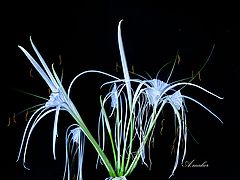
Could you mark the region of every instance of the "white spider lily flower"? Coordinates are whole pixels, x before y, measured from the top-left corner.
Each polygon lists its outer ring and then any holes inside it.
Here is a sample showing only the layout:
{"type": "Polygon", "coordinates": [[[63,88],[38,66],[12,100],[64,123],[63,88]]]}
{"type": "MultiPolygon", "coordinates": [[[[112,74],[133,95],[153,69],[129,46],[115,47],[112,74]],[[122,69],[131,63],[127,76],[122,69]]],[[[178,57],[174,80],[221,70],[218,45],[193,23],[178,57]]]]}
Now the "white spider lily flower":
{"type": "Polygon", "coordinates": [[[178,165],[179,160],[180,148],[182,137],[183,136],[184,149],[183,151],[182,160],[181,162],[183,163],[186,153],[187,136],[187,132],[186,115],[184,103],[184,99],[182,95],[181,94],[180,90],[179,90],[168,96],[168,103],[170,103],[174,111],[174,114],[176,118],[178,124],[178,128],[176,131],[177,134],[178,132],[178,139],[176,155],[174,167],[173,167],[171,175],[170,174],[169,179],[174,173],[178,165]],[[180,111],[181,113],[178,112],[180,111]]]}
{"type": "Polygon", "coordinates": [[[113,109],[117,108],[118,102],[117,101],[118,97],[117,92],[117,87],[115,82],[110,93],[111,97],[111,106],[113,109]]]}
{"type": "Polygon", "coordinates": [[[69,180],[76,176],[75,180],[82,180],[83,178],[82,168],[83,162],[84,153],[85,141],[85,136],[81,130],[81,129],[78,124],[74,124],[70,126],[69,126],[66,132],[66,136],[65,140],[66,146],[66,150],[65,157],[66,155],[65,162],[65,168],[63,180],[66,178],[69,180]],[[72,172],[74,172],[77,171],[76,175],[72,172]],[[75,167],[76,165],[76,169],[75,167]]]}
{"type": "Polygon", "coordinates": [[[153,109],[155,108],[164,102],[170,103],[174,111],[174,115],[176,116],[178,131],[178,139],[175,163],[171,174],[170,177],[173,175],[178,165],[180,153],[180,148],[181,142],[183,139],[184,147],[182,158],[182,163],[184,159],[186,154],[187,134],[186,114],[186,110],[185,99],[188,99],[196,103],[202,107],[215,117],[222,123],[221,119],[208,108],[194,98],[184,95],[181,94],[180,90],[175,90],[176,87],[181,86],[192,86],[204,91],[211,95],[212,95],[220,99],[224,99],[223,98],[218,96],[207,90],[195,84],[186,82],[181,82],[169,84],[164,82],[160,80],[154,79],[155,80],[151,80],[147,81],[149,86],[151,87],[146,88],[146,95],[149,102],[149,105],[153,107],[153,109]]]}
{"type": "Polygon", "coordinates": [[[44,60],[33,43],[31,38],[30,36],[30,41],[33,48],[42,66],[42,68],[37,62],[23,47],[19,46],[18,46],[23,52],[27,57],[29,60],[45,81],[51,90],[51,93],[47,102],[33,113],[28,122],[24,132],[17,160],[18,161],[23,150],[23,163],[25,168],[25,162],[26,152],[28,147],[28,143],[33,130],[34,130],[35,126],[39,123],[41,119],[51,112],[55,112],[54,124],[53,133],[53,148],[52,146],[54,159],[56,159],[55,146],[57,136],[57,132],[58,118],[60,110],[65,110],[71,112],[71,108],[72,104],[65,91],[62,85],[60,80],[56,74],[52,65],[53,75],[52,73],[46,64],[44,60]],[[25,143],[25,148],[24,146],[25,143]]]}
{"type": "Polygon", "coordinates": [[[115,81],[114,81],[110,91],[104,98],[101,102],[101,109],[99,117],[98,132],[98,136],[99,144],[101,144],[103,151],[105,148],[105,128],[106,128],[110,138],[113,147],[114,146],[117,150],[118,161],[116,158],[115,150],[113,150],[115,162],[121,163],[120,162],[120,147],[125,136],[126,123],[128,114],[128,103],[127,98],[123,90],[125,86],[122,79],[121,81],[120,79],[121,84],[117,86],[115,81]],[[110,118],[115,118],[114,129],[114,137],[112,137],[112,129],[110,125],[111,123],[112,125],[110,118]],[[112,110],[110,110],[109,115],[106,115],[109,113],[105,110],[108,105],[109,100],[110,102],[110,108],[111,106],[112,110]]]}
{"type": "MultiPolygon", "coordinates": [[[[131,82],[135,80],[130,79],[123,45],[122,41],[121,30],[121,20],[118,25],[118,42],[123,72],[124,78],[122,79],[117,79],[103,84],[102,86],[109,84],[111,84],[110,92],[101,99],[101,110],[100,112],[98,129],[99,135],[99,142],[101,145],[102,149],[104,149],[105,143],[105,131],[107,130],[111,144],[114,158],[116,173],[119,176],[112,179],[116,179],[126,174],[125,173],[132,158],[133,152],[132,148],[134,135],[135,111],[135,105],[133,104],[138,104],[136,94],[133,90],[131,86],[131,82]],[[110,112],[108,110],[109,102],[112,108],[110,112]],[[113,127],[110,126],[113,125],[113,127]]],[[[142,82],[137,80],[136,80],[138,82],[142,82]]]]}
{"type": "Polygon", "coordinates": [[[154,80],[150,80],[146,82],[149,83],[149,87],[145,90],[146,92],[146,94],[149,100],[149,103],[152,105],[157,105],[161,102],[162,92],[164,92],[164,90],[170,85],[158,79],[152,79],[154,80]]]}
{"type": "Polygon", "coordinates": [[[175,106],[177,110],[181,110],[179,109],[183,108],[184,102],[183,96],[182,95],[179,89],[178,91],[177,91],[172,94],[168,96],[169,100],[170,105],[171,104],[173,104],[174,108],[175,106]]]}

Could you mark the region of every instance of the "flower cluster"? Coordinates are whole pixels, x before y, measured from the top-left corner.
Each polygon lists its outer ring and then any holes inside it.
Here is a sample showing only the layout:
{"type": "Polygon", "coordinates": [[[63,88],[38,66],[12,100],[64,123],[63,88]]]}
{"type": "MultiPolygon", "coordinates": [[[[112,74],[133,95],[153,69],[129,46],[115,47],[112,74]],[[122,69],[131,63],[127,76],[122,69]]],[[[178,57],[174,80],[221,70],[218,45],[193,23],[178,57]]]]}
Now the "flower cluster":
{"type": "MultiPolygon", "coordinates": [[[[132,173],[140,159],[145,166],[151,167],[151,159],[146,160],[146,157],[150,157],[150,152],[149,145],[154,135],[154,130],[158,122],[162,122],[160,116],[166,104],[170,104],[173,111],[176,127],[176,155],[175,160],[170,177],[173,175],[179,163],[179,158],[182,163],[186,155],[187,135],[187,121],[186,117],[187,113],[186,104],[186,99],[195,102],[214,116],[222,123],[219,117],[204,105],[192,97],[183,94],[182,90],[188,86],[192,86],[220,99],[223,99],[200,86],[190,82],[185,82],[181,80],[174,82],[169,82],[171,72],[166,82],[159,79],[158,76],[154,79],[147,79],[137,74],[137,78],[131,78],[128,68],[123,46],[121,32],[121,25],[122,21],[120,21],[118,27],[118,42],[123,72],[123,78],[119,78],[107,73],[96,70],[90,70],[82,72],[75,77],[70,84],[66,93],[53,67],[51,72],[43,59],[31,40],[31,44],[41,63],[42,68],[23,47],[19,46],[35,68],[45,81],[51,90],[51,94],[47,102],[35,111],[31,117],[24,132],[23,138],[19,153],[18,160],[23,152],[23,160],[24,164],[29,139],[35,127],[43,117],[52,112],[55,112],[55,116],[53,132],[53,154],[55,159],[55,147],[57,132],[58,117],[61,109],[69,112],[76,121],[76,124],[70,126],[66,132],[66,163],[65,167],[64,178],[70,179],[73,175],[72,171],[76,171],[77,179],[83,179],[82,172],[85,138],[89,140],[98,153],[98,157],[96,167],[100,163],[105,165],[110,177],[105,179],[124,179],[132,173]],[[101,88],[109,86],[109,91],[106,95],[100,96],[100,103],[101,105],[98,124],[98,138],[94,137],[87,127],[70,98],[70,94],[71,88],[78,78],[87,73],[98,73],[112,78],[112,80],[103,84],[101,88]],[[110,148],[112,154],[107,155],[104,148],[110,148]],[[72,164],[77,161],[77,171],[72,164]],[[107,138],[110,142],[110,146],[105,142],[107,138]],[[113,155],[113,157],[108,156],[113,155]]],[[[175,65],[175,61],[172,70],[173,71],[175,65]]]]}

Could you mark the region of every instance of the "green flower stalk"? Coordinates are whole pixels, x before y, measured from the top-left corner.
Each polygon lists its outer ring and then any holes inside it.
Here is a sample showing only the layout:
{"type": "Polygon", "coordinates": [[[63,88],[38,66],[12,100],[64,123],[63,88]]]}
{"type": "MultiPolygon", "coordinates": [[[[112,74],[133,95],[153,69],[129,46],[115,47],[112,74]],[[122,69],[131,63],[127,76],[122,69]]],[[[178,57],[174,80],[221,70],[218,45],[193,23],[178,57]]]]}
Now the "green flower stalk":
{"type": "Polygon", "coordinates": [[[123,79],[104,72],[96,70],[90,70],[79,73],[71,82],[66,92],[52,65],[52,73],[30,39],[32,46],[40,61],[42,68],[35,60],[23,47],[18,46],[24,53],[45,81],[51,90],[51,94],[47,102],[38,108],[30,118],[24,133],[19,153],[18,160],[23,152],[23,163],[25,168],[25,158],[29,139],[36,125],[49,113],[55,112],[53,132],[53,155],[56,160],[55,147],[57,132],[58,117],[61,110],[69,112],[76,122],[67,129],[66,134],[66,158],[64,175],[63,179],[69,179],[75,175],[72,171],[77,171],[77,180],[83,180],[82,172],[85,141],[86,137],[93,146],[98,154],[96,166],[100,163],[104,165],[109,173],[109,177],[105,180],[125,180],[133,172],[140,160],[145,165],[150,168],[151,167],[150,150],[150,144],[154,135],[154,131],[157,123],[161,121],[160,116],[166,104],[170,104],[172,108],[175,122],[175,131],[177,139],[176,144],[176,155],[175,160],[170,177],[173,176],[176,169],[179,164],[179,158],[182,164],[186,155],[187,143],[187,116],[186,99],[194,102],[206,110],[215,117],[222,123],[221,119],[207,107],[192,97],[182,94],[183,89],[189,86],[199,89],[219,99],[224,99],[198,85],[191,83],[192,79],[189,81],[179,80],[175,82],[169,82],[171,76],[175,65],[175,61],[169,76],[166,82],[158,79],[158,74],[155,79],[147,79],[137,74],[137,78],[131,78],[129,72],[125,55],[121,32],[122,19],[118,25],[118,42],[123,72],[123,79]],[[76,80],[89,73],[95,73],[110,77],[112,80],[104,83],[100,88],[109,87],[107,95],[101,95],[99,101],[101,106],[100,109],[98,123],[98,137],[94,138],[84,122],[70,98],[71,89],[76,80]],[[110,153],[106,154],[105,149],[110,148],[110,153]],[[77,161],[77,167],[73,165],[77,161]],[[146,161],[147,153],[149,158],[146,161]],[[107,138],[110,143],[106,143],[107,138]]]}

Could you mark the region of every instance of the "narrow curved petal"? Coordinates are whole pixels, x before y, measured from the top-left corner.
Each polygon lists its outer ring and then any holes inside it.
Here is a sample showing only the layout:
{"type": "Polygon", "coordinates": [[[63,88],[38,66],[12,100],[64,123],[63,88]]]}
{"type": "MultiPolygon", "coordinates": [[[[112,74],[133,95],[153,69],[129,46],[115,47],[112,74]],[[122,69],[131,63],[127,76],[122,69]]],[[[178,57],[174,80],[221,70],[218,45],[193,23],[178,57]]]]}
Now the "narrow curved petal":
{"type": "Polygon", "coordinates": [[[125,81],[127,90],[128,99],[130,104],[129,104],[131,108],[132,97],[131,90],[131,85],[128,69],[127,63],[126,59],[123,45],[122,41],[121,24],[123,20],[121,20],[118,25],[118,42],[120,54],[121,60],[123,71],[125,81]]]}
{"type": "Polygon", "coordinates": [[[51,90],[54,91],[56,90],[56,88],[48,76],[44,71],[34,59],[23,47],[19,46],[18,46],[24,53],[30,61],[35,68],[39,73],[48,85],[51,90]]]}

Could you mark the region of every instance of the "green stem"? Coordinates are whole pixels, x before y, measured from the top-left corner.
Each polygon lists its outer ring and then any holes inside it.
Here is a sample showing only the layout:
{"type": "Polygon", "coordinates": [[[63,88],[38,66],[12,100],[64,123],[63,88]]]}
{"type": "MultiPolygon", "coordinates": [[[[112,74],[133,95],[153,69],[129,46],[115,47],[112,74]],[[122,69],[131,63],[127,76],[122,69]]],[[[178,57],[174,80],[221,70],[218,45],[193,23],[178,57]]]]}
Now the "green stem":
{"type": "MultiPolygon", "coordinates": [[[[137,152],[137,155],[136,155],[128,169],[126,171],[124,175],[124,176],[128,176],[135,168],[137,164],[137,163],[139,160],[141,155],[141,151],[142,149],[145,145],[152,130],[160,113],[162,110],[166,102],[165,100],[161,105],[161,106],[155,115],[154,114],[152,121],[151,119],[151,124],[150,124],[147,132],[142,144],[139,148],[137,152]]],[[[156,109],[153,111],[156,112],[156,109]]]]}
{"type": "Polygon", "coordinates": [[[125,168],[126,170],[128,168],[132,153],[132,149],[133,137],[133,133],[134,131],[132,119],[131,119],[130,123],[131,121],[130,126],[131,126],[130,131],[129,145],[129,149],[127,161],[125,168]]]}
{"type": "Polygon", "coordinates": [[[112,177],[116,177],[116,175],[115,171],[112,166],[109,160],[95,139],[92,135],[87,127],[83,121],[77,110],[73,104],[72,102],[70,105],[71,109],[70,113],[77,122],[81,128],[83,132],[89,140],[94,147],[104,164],[109,173],[110,176],[112,177]]]}
{"type": "MultiPolygon", "coordinates": [[[[129,127],[132,121],[132,114],[130,114],[130,115],[127,127],[126,134],[126,139],[124,141],[124,145],[122,155],[122,159],[121,170],[120,174],[122,175],[123,174],[125,170],[125,165],[124,167],[125,163],[125,159],[127,144],[129,131],[129,127]]],[[[132,142],[130,138],[129,140],[130,146],[131,147],[132,142]]],[[[130,156],[129,154],[128,157],[130,156]]]]}
{"type": "Polygon", "coordinates": [[[114,143],[112,136],[111,130],[108,119],[106,112],[104,108],[101,96],[100,95],[100,100],[101,108],[103,111],[104,116],[105,120],[105,123],[107,127],[110,140],[112,148],[114,158],[115,168],[116,166],[116,154],[115,150],[116,152],[115,148],[114,143]]]}
{"type": "Polygon", "coordinates": [[[120,143],[121,143],[120,140],[120,127],[122,124],[121,125],[122,121],[122,118],[120,121],[119,114],[119,108],[117,108],[116,120],[117,124],[117,139],[118,143],[117,152],[117,160],[116,165],[117,173],[120,174],[121,170],[121,163],[120,158],[121,160],[121,156],[120,152],[121,154],[120,143]]]}

